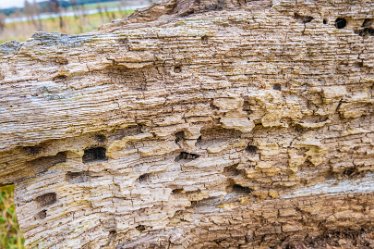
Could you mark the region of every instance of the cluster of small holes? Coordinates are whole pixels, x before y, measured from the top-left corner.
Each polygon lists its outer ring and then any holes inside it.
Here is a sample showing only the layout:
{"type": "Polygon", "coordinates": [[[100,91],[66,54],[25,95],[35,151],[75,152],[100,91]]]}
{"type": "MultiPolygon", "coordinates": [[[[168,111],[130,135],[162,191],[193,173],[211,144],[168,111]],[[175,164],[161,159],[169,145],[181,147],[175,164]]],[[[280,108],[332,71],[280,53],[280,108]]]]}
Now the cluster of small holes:
{"type": "MultiPolygon", "coordinates": [[[[347,26],[348,22],[345,18],[339,17],[335,20],[335,27],[338,29],[343,29],[347,26]]],[[[299,20],[303,22],[301,23],[307,23],[312,21],[313,19],[313,17],[309,16],[304,16],[296,14],[295,13],[294,17],[299,20]]],[[[328,19],[324,18],[322,22],[323,22],[324,25],[327,25],[328,23],[328,19]]]]}

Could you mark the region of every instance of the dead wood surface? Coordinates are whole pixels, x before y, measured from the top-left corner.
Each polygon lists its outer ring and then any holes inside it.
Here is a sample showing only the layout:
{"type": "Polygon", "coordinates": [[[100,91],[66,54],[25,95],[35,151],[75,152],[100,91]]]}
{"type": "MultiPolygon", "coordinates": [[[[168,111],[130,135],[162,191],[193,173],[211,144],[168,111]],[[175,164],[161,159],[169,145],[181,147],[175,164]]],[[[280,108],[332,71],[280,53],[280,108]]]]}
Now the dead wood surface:
{"type": "Polygon", "coordinates": [[[0,185],[15,183],[17,212],[29,248],[117,248],[374,248],[374,108],[374,2],[370,0],[301,0],[262,0],[256,1],[234,0],[170,0],[133,14],[130,18],[105,25],[98,32],[73,36],[60,34],[38,33],[24,43],[8,43],[0,46],[0,185]]]}

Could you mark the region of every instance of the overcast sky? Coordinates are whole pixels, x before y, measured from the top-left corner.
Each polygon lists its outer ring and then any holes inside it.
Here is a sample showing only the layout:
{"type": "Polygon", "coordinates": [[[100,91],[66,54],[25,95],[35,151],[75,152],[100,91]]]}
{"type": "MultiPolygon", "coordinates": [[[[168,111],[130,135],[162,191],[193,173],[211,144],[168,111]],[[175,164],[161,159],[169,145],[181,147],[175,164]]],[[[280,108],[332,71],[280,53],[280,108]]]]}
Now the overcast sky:
{"type": "MultiPolygon", "coordinates": [[[[0,8],[15,7],[20,7],[24,5],[24,1],[26,0],[0,0],[0,8]]],[[[32,2],[32,0],[29,1],[32,2]]]]}

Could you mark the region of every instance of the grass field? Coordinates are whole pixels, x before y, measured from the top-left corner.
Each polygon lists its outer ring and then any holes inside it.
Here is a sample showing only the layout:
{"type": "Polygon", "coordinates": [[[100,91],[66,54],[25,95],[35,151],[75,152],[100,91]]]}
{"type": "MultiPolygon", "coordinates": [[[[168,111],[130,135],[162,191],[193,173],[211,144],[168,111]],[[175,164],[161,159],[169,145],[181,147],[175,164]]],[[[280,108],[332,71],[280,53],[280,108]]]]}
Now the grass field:
{"type": "Polygon", "coordinates": [[[16,216],[14,202],[13,198],[14,198],[13,192],[14,192],[13,186],[0,187],[0,248],[5,249],[23,249],[24,240],[21,232],[18,225],[16,216]]]}
{"type": "Polygon", "coordinates": [[[63,28],[60,27],[60,22],[59,18],[50,18],[41,20],[39,24],[37,20],[33,21],[35,22],[29,21],[17,22],[11,23],[7,23],[4,30],[0,34],[0,42],[5,42],[14,40],[19,41],[24,41],[31,37],[35,32],[40,31],[53,32],[57,32],[69,34],[75,34],[89,32],[96,30],[103,24],[108,23],[115,19],[123,18],[127,16],[134,11],[128,10],[118,10],[116,11],[106,12],[104,11],[100,13],[86,15],[68,16],[63,17],[63,28]]]}
{"type": "MultiPolygon", "coordinates": [[[[97,9],[99,7],[104,7],[102,6],[109,8],[116,8],[118,6],[119,2],[117,1],[111,1],[113,2],[97,3],[85,4],[85,9],[89,9],[87,10],[93,9],[97,9]]],[[[72,9],[72,7],[67,8],[68,11],[71,11],[72,9]]]]}

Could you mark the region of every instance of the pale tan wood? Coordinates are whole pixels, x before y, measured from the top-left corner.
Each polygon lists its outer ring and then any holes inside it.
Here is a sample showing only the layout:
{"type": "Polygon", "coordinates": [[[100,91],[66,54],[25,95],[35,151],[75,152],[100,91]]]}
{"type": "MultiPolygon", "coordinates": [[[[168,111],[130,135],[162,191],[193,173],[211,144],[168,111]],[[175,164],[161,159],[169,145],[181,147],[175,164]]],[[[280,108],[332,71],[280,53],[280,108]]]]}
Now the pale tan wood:
{"type": "Polygon", "coordinates": [[[9,43],[0,46],[0,184],[16,183],[17,213],[29,248],[287,248],[373,248],[374,196],[374,117],[373,113],[374,53],[373,21],[374,2],[367,0],[298,1],[286,0],[239,1],[229,0],[211,1],[171,0],[139,12],[127,19],[103,26],[98,32],[75,36],[39,33],[24,43],[9,43]],[[346,27],[339,29],[335,22],[339,17],[347,21],[346,27]]]}

